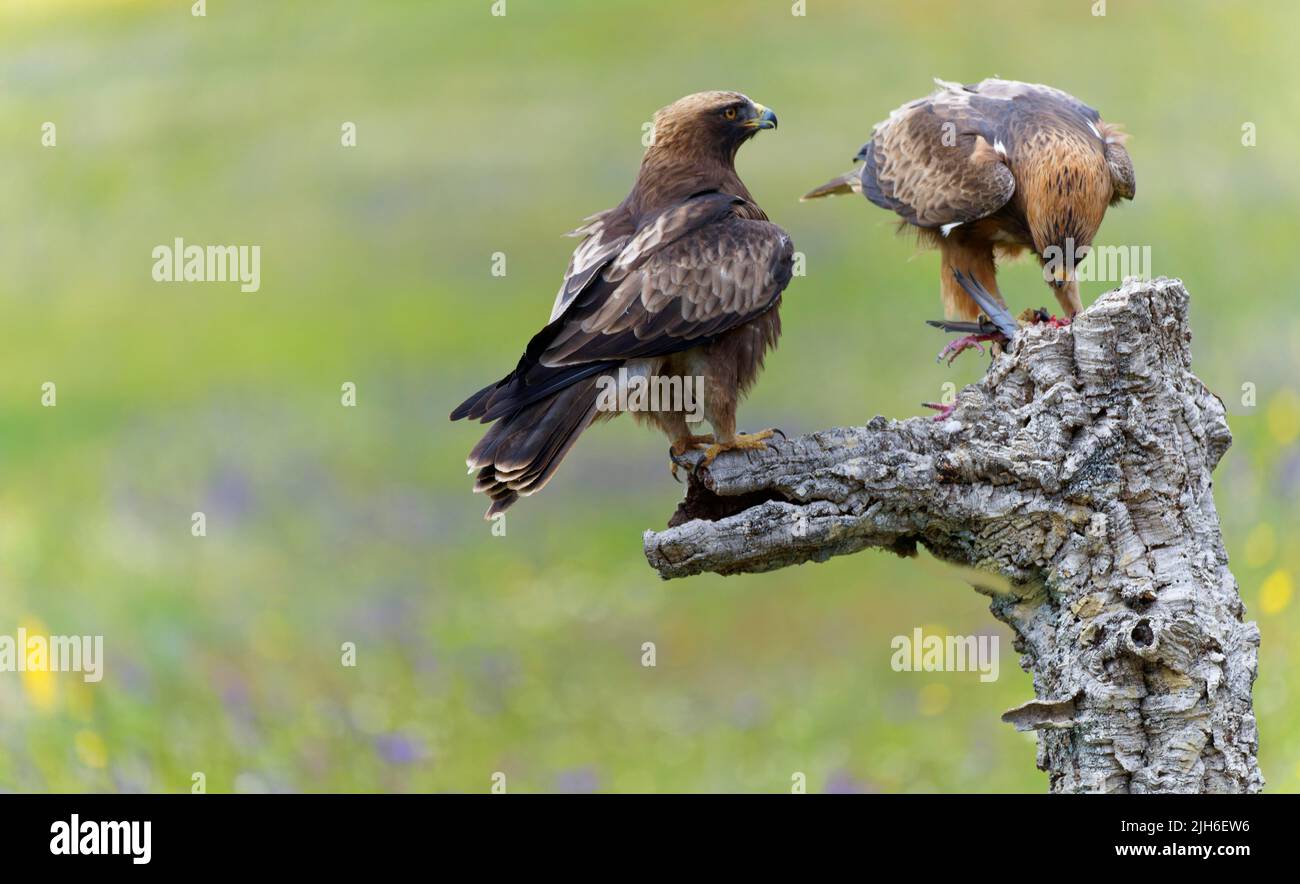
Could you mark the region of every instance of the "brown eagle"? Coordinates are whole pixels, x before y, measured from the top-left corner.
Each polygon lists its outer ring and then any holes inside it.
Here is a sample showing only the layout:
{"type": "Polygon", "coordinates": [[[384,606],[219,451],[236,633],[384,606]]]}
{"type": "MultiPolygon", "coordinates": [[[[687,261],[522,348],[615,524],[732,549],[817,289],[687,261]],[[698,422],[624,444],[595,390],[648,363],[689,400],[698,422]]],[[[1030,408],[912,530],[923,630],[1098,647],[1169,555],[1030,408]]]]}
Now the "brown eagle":
{"type": "MultiPolygon", "coordinates": [[[[1032,249],[1044,266],[1044,275],[1069,319],[1082,308],[1074,268],[1086,255],[1108,207],[1135,194],[1134,170],[1120,128],[1102,121],[1098,112],[1067,93],[1047,86],[997,79],[966,86],[936,79],[937,89],[927,97],[904,104],[875,126],[871,138],[854,157],[864,165],[809,192],[803,200],[856,191],[918,229],[921,239],[941,251],[941,293],[946,319],[975,319],[988,299],[1006,308],[996,283],[996,261],[1032,249]]],[[[995,322],[1006,334],[1015,332],[1002,321],[995,322]]]]}
{"type": "Polygon", "coordinates": [[[725,449],[762,447],[772,431],[737,435],[735,415],[738,402],[751,386],[780,331],[778,304],[792,273],[792,243],[787,233],[767,218],[736,173],[734,162],[739,147],[761,130],[777,127],[776,114],[739,93],[714,91],[687,96],[656,112],[651,140],[630,193],[618,206],[589,217],[572,235],[584,238],[572,255],[547,325],[531,339],[513,372],[469,397],[449,417],[497,421],[470,453],[466,463],[479,474],[473,490],[491,497],[488,518],[507,509],[517,498],[542,489],[581,433],[591,424],[626,410],[666,432],[675,454],[707,445],[706,463],[725,449]],[[701,400],[696,409],[711,424],[712,435],[692,435],[684,398],[651,399],[651,407],[635,408],[626,389],[639,381],[658,385],[658,389],[685,390],[692,381],[701,400]]]}

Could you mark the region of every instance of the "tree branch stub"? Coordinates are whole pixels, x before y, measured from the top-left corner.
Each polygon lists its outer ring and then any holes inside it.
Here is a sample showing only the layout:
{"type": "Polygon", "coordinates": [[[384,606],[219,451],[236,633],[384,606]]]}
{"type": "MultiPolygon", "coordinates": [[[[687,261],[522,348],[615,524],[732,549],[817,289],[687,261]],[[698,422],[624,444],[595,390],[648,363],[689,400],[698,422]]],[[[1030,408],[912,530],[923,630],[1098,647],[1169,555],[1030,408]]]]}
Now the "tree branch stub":
{"type": "Polygon", "coordinates": [[[1042,324],[1025,328],[980,381],[961,390],[949,420],[873,418],[865,427],[834,428],[793,439],[773,438],[765,451],[728,452],[695,473],[668,530],[644,534],[645,557],[664,578],[765,571],[876,547],[911,556],[920,544],[942,560],[998,573],[1009,581],[1009,590],[989,590],[992,613],[1012,628],[1024,668],[1032,673],[1037,698],[1003,715],[1010,724],[1038,732],[1038,761],[1056,792],[1254,792],[1262,788],[1250,691],[1257,670],[1258,628],[1248,621],[1228,564],[1213,500],[1211,473],[1232,442],[1222,403],[1192,374],[1187,292],[1179,280],[1126,280],[1061,329],[1042,324]]]}

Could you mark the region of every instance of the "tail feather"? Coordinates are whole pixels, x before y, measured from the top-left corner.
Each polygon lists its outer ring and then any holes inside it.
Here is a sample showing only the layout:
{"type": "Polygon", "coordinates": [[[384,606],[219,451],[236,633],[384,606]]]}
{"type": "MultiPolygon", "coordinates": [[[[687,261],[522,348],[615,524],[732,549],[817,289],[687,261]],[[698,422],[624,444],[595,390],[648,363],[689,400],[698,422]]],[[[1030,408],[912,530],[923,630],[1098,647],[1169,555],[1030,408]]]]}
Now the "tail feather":
{"type": "Polygon", "coordinates": [[[486,386],[469,397],[452,411],[450,415],[450,420],[455,421],[470,417],[479,417],[486,409],[487,400],[497,390],[513,378],[513,373],[502,380],[486,386]]]}
{"type": "Polygon", "coordinates": [[[806,201],[833,195],[839,195],[853,193],[862,193],[862,170],[859,168],[841,175],[810,191],[801,197],[799,201],[806,201]]]}
{"type": "MultiPolygon", "coordinates": [[[[481,490],[476,484],[475,490],[487,493],[492,502],[485,514],[485,519],[490,519],[496,515],[505,511],[518,500],[519,494],[498,483],[494,483],[490,486],[481,490]]],[[[486,473],[490,472],[491,467],[485,467],[482,472],[486,473]]]]}
{"type": "Polygon", "coordinates": [[[506,510],[521,496],[532,494],[545,486],[577,439],[596,417],[598,377],[590,377],[573,384],[544,399],[530,403],[499,419],[474,448],[467,461],[471,469],[479,469],[473,491],[487,494],[492,503],[486,514],[487,519],[506,510]]]}
{"type": "Polygon", "coordinates": [[[614,362],[591,363],[572,366],[542,366],[525,354],[516,369],[499,381],[484,387],[461,403],[450,415],[451,420],[469,419],[487,423],[509,414],[535,402],[544,400],[559,391],[620,363],[614,362]]]}

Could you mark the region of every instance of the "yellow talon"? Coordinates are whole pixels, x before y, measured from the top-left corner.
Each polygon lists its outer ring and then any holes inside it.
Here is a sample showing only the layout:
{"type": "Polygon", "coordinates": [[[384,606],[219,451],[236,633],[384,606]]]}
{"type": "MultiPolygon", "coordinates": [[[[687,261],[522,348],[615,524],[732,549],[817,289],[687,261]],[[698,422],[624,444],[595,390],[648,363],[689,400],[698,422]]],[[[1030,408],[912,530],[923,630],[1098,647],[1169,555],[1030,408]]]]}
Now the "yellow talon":
{"type": "Polygon", "coordinates": [[[674,441],[670,448],[670,454],[673,459],[671,465],[672,478],[677,479],[678,462],[674,459],[683,455],[692,448],[700,448],[715,441],[712,434],[698,435],[693,435],[689,434],[674,441]]]}
{"type": "Polygon", "coordinates": [[[707,448],[704,457],[699,466],[708,467],[721,452],[731,450],[758,450],[767,448],[765,440],[774,436],[774,430],[768,429],[752,434],[737,434],[729,441],[715,443],[707,448]]]}

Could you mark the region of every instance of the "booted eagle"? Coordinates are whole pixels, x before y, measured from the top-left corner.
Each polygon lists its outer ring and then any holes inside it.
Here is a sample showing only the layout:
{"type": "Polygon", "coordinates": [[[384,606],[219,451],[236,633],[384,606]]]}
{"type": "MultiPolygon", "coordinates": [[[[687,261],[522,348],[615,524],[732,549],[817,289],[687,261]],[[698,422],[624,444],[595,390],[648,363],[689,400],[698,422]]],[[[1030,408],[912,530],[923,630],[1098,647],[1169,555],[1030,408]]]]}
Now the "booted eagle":
{"type": "Polygon", "coordinates": [[[655,114],[652,145],[645,152],[633,189],[618,206],[592,216],[570,235],[583,237],[568,266],[547,325],[532,338],[513,372],[469,397],[450,416],[495,423],[471,452],[466,463],[479,474],[473,489],[490,497],[489,518],[544,487],[580,434],[594,422],[627,410],[664,431],[677,455],[693,447],[707,447],[706,463],[723,450],[762,447],[771,433],[736,434],[736,405],[756,379],[767,349],[775,345],[780,331],[778,304],[792,273],[792,242],[784,230],[769,221],[736,173],[733,161],[740,146],[761,130],[777,127],[776,114],[737,92],[705,92],[684,97],[655,114]],[[607,393],[638,380],[661,384],[659,389],[684,390],[689,382],[698,384],[703,414],[714,431],[712,435],[692,435],[683,401],[659,401],[647,409],[621,407],[635,398],[607,393]]]}
{"type": "MultiPolygon", "coordinates": [[[[941,293],[946,319],[975,319],[988,299],[1006,308],[996,283],[996,258],[1009,258],[1031,248],[1045,267],[1044,273],[1068,319],[1082,309],[1074,267],[1084,258],[1109,206],[1135,195],[1134,171],[1120,128],[1102,121],[1098,112],[1067,93],[1047,86],[995,79],[965,86],[936,79],[937,89],[927,97],[904,104],[875,126],[871,138],[854,157],[864,165],[809,192],[804,200],[853,191],[896,213],[942,254],[941,293]]],[[[1004,321],[996,320],[1003,333],[1015,333],[1004,321]]]]}

